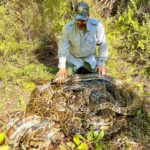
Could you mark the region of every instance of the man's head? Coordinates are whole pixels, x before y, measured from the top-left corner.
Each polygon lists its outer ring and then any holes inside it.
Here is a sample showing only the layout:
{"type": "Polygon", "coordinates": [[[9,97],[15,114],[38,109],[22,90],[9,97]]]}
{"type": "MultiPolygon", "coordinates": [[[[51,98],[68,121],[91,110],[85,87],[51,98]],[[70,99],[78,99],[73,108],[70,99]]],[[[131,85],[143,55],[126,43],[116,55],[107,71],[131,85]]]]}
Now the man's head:
{"type": "Polygon", "coordinates": [[[76,22],[76,23],[79,27],[83,27],[86,26],[86,21],[88,20],[89,16],[89,8],[88,4],[83,2],[80,2],[76,4],[75,9],[75,14],[74,18],[76,22]]]}

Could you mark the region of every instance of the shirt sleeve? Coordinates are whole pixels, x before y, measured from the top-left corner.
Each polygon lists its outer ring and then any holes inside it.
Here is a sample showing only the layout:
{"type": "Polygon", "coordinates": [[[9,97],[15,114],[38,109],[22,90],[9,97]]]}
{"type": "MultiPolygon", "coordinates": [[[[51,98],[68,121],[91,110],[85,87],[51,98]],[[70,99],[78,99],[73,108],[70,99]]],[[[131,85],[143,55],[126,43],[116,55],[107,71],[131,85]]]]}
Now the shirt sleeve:
{"type": "Polygon", "coordinates": [[[66,63],[67,55],[69,48],[69,41],[67,27],[65,26],[63,30],[61,39],[59,45],[58,53],[59,61],[58,68],[66,68],[66,63]]]}
{"type": "Polygon", "coordinates": [[[100,22],[97,27],[97,40],[98,52],[97,65],[102,66],[106,65],[105,64],[106,59],[107,60],[108,55],[108,51],[107,42],[106,41],[104,28],[102,24],[100,22]]]}

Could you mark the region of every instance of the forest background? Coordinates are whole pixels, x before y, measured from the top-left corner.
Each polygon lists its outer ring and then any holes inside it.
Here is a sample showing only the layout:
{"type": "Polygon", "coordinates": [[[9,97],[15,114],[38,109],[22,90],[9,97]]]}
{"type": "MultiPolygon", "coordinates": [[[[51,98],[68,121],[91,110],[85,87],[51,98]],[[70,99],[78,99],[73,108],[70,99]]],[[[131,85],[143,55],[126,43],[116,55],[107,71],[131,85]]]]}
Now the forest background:
{"type": "MultiPolygon", "coordinates": [[[[72,19],[74,12],[74,6],[75,0],[4,0],[0,0],[0,109],[0,113],[7,112],[13,110],[24,110],[30,94],[36,85],[42,84],[52,78],[53,74],[57,72],[57,56],[58,42],[61,36],[61,32],[63,27],[68,21],[72,19]]],[[[150,102],[149,96],[150,94],[150,83],[149,79],[150,71],[150,0],[85,0],[90,6],[90,16],[99,19],[104,25],[109,48],[109,56],[106,65],[107,74],[116,78],[119,78],[133,85],[140,90],[144,98],[144,101],[150,102]]]]}

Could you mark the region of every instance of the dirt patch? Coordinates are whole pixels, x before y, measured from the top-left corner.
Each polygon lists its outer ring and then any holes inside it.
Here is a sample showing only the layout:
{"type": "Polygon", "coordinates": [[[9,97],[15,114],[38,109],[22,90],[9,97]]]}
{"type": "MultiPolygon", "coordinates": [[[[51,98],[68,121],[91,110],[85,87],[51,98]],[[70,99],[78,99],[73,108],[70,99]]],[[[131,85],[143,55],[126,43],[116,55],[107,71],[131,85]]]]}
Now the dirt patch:
{"type": "Polygon", "coordinates": [[[6,87],[1,88],[3,87],[0,88],[0,102],[1,100],[0,107],[0,115],[5,114],[9,112],[10,112],[14,111],[19,110],[21,111],[25,109],[27,101],[29,100],[30,94],[29,92],[22,91],[24,90],[22,89],[21,88],[17,86],[10,85],[6,87]]]}
{"type": "Polygon", "coordinates": [[[150,102],[144,102],[143,106],[144,110],[148,113],[150,113],[150,102]]]}

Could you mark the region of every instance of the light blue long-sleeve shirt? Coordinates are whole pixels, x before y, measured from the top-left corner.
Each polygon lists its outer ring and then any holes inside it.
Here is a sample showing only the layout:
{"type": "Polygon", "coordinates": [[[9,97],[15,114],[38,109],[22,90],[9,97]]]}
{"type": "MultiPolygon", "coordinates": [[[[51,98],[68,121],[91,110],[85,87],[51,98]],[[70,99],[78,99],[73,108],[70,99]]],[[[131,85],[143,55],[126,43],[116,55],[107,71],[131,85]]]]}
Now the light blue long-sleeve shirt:
{"type": "Polygon", "coordinates": [[[70,21],[68,24],[66,24],[63,30],[62,37],[60,41],[58,53],[59,58],[59,62],[58,67],[61,68],[65,68],[66,66],[66,60],[69,64],[70,63],[75,65],[75,69],[77,69],[82,66],[83,66],[84,61],[89,63],[92,69],[93,69],[97,66],[95,65],[104,66],[108,55],[108,50],[106,41],[105,36],[104,28],[102,24],[97,20],[93,18],[89,18],[86,24],[86,31],[83,30],[78,28],[76,25],[75,20],[70,21]],[[96,46],[98,46],[98,55],[96,55],[96,46]]]}

